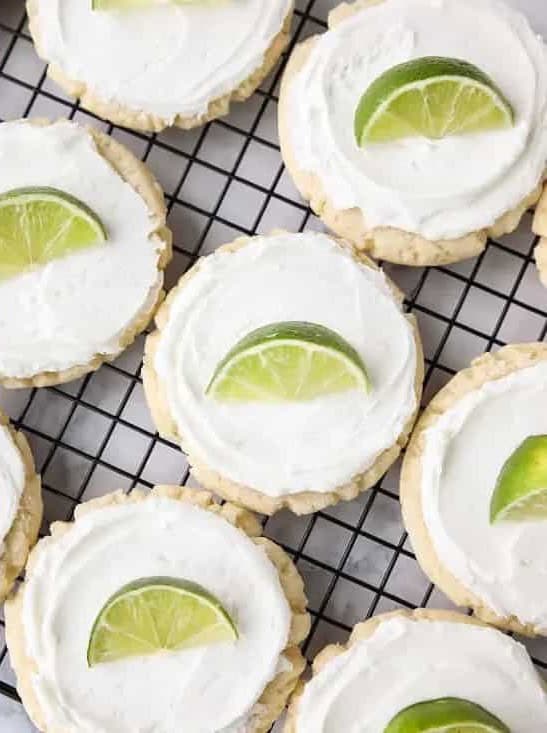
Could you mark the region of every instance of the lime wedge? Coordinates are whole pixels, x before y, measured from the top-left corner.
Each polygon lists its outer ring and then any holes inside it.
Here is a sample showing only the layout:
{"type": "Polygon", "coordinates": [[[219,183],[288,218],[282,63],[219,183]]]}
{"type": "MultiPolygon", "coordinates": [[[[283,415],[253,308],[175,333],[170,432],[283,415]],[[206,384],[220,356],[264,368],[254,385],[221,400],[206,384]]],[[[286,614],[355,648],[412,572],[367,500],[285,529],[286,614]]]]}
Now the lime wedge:
{"type": "Polygon", "coordinates": [[[14,276],[33,267],[46,264],[51,261],[105,242],[107,238],[105,229],[98,216],[88,207],[80,201],[66,193],[50,188],[29,188],[13,190],[0,195],[0,280],[14,276]]]}
{"type": "Polygon", "coordinates": [[[142,578],[123,587],[106,602],[96,619],[91,632],[87,653],[87,660],[90,667],[106,662],[111,662],[130,657],[148,655],[237,640],[238,634],[235,624],[228,613],[214,596],[197,584],[184,580],[166,577],[142,578]]]}
{"type": "Polygon", "coordinates": [[[488,75],[475,66],[462,60],[438,57],[423,57],[396,66],[388,70],[373,82],[363,95],[356,110],[354,130],[358,146],[363,147],[371,143],[385,143],[409,137],[421,136],[432,139],[440,139],[448,136],[487,131],[513,126],[514,112],[509,102],[488,75]]]}
{"type": "Polygon", "coordinates": [[[508,727],[493,715],[481,707],[471,702],[456,698],[444,698],[436,700],[422,702],[405,709],[395,716],[385,729],[383,733],[511,733],[508,727]]]}
{"type": "Polygon", "coordinates": [[[282,402],[310,400],[323,395],[356,389],[368,392],[369,384],[365,366],[357,351],[337,333],[321,325],[304,322],[282,322],[268,325],[252,332],[239,341],[219,364],[206,391],[217,400],[240,402],[282,402]]]}
{"type": "Polygon", "coordinates": [[[505,463],[498,477],[494,492],[492,496],[490,510],[490,523],[507,520],[522,521],[534,521],[547,519],[547,435],[529,436],[513,453],[505,463]]]}

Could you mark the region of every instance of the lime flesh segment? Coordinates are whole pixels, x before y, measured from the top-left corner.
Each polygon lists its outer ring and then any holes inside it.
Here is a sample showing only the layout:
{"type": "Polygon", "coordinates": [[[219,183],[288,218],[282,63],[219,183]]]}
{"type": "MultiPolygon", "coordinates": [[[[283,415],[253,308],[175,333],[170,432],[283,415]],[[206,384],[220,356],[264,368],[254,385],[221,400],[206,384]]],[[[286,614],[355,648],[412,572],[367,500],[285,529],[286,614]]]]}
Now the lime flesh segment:
{"type": "Polygon", "coordinates": [[[107,238],[106,231],[98,216],[82,202],[68,194],[52,188],[30,188],[14,190],[0,195],[0,280],[11,277],[36,266],[44,265],[54,260],[105,242],[107,238]]]}
{"type": "Polygon", "coordinates": [[[275,323],[255,330],[239,341],[218,366],[206,391],[219,401],[247,402],[290,402],[310,400],[320,396],[355,389],[368,391],[369,384],[365,365],[356,350],[337,333],[321,325],[298,321],[275,323]]]}
{"type": "Polygon", "coordinates": [[[96,618],[90,637],[87,653],[87,660],[90,667],[131,657],[152,655],[160,652],[173,651],[237,640],[238,634],[235,624],[228,613],[214,596],[198,584],[185,580],[167,577],[142,578],[123,587],[108,600],[96,618]]]}
{"type": "Polygon", "coordinates": [[[373,82],[361,98],[355,114],[355,136],[359,146],[364,147],[371,143],[386,143],[405,138],[420,136],[431,139],[440,139],[448,136],[482,132],[511,127],[514,123],[514,112],[509,102],[490,77],[474,65],[462,60],[439,57],[422,57],[391,68],[373,82]]]}
{"type": "Polygon", "coordinates": [[[490,511],[490,523],[507,520],[520,521],[535,521],[547,519],[547,435],[529,436],[513,453],[507,460],[499,474],[491,502],[490,511]]]}
{"type": "Polygon", "coordinates": [[[511,733],[510,729],[496,717],[481,707],[466,700],[455,698],[443,698],[435,700],[422,702],[405,709],[395,716],[385,729],[383,733],[511,733]]]}

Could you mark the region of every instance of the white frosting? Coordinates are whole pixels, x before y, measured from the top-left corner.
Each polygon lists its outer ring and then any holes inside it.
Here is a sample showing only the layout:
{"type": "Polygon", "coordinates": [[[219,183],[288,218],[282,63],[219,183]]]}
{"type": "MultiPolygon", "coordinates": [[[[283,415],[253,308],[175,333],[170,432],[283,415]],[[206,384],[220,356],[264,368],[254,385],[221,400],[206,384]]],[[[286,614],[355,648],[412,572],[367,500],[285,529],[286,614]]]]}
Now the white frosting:
{"type": "Polygon", "coordinates": [[[41,0],[38,4],[40,42],[47,59],[61,68],[70,79],[82,82],[103,99],[119,103],[135,111],[143,111],[171,121],[178,115],[192,116],[206,113],[209,102],[233,91],[263,65],[266,52],[281,29],[292,6],[291,0],[225,0],[178,6],[170,3],[137,10],[98,12],[92,10],[91,0],[41,0]]]}
{"type": "Polygon", "coordinates": [[[547,363],[543,362],[496,381],[491,381],[467,395],[439,417],[425,435],[425,444],[422,459],[422,479],[421,490],[424,518],[430,537],[442,566],[500,616],[515,616],[523,623],[530,623],[547,632],[547,563],[546,522],[501,522],[491,526],[489,519],[490,502],[501,467],[523,440],[531,435],[547,434],[547,363]]]}
{"type": "Polygon", "coordinates": [[[502,215],[517,206],[538,184],[543,175],[547,158],[547,48],[533,32],[524,16],[497,0],[387,0],[354,15],[318,39],[302,71],[296,76],[289,90],[292,149],[299,168],[318,174],[328,197],[337,209],[361,208],[368,228],[388,226],[421,234],[431,240],[458,237],[492,225],[502,215]],[[392,66],[419,57],[432,55],[455,57],[472,62],[492,77],[516,109],[516,126],[502,131],[449,137],[436,141],[418,137],[359,149],[354,138],[354,113],[361,96],[374,80],[392,66]]]}
{"type": "Polygon", "coordinates": [[[17,513],[25,485],[25,466],[18,448],[14,442],[10,432],[6,426],[0,426],[0,558],[3,551],[3,542],[10,530],[17,513]]]}
{"type": "Polygon", "coordinates": [[[139,315],[148,311],[155,300],[163,282],[163,276],[157,269],[160,250],[165,246],[158,237],[152,235],[155,225],[145,203],[129,184],[124,182],[98,152],[89,134],[71,123],[61,122],[45,128],[19,121],[0,125],[0,193],[21,187],[42,186],[53,187],[73,195],[86,204],[100,217],[108,232],[108,240],[105,244],[53,261],[46,265],[0,282],[0,374],[11,377],[27,377],[46,371],[57,371],[89,363],[96,354],[115,355],[121,350],[120,336],[139,315]]]}
{"type": "Polygon", "coordinates": [[[309,490],[327,491],[341,485],[371,466],[380,453],[393,445],[416,407],[414,384],[417,359],[413,331],[381,272],[361,265],[326,235],[310,233],[300,235],[284,233],[269,237],[259,237],[236,252],[221,252],[200,261],[199,269],[171,301],[168,322],[162,333],[154,365],[173,415],[190,456],[232,480],[274,496],[309,490]],[[370,395],[356,389],[302,403],[264,404],[219,403],[204,393],[218,363],[239,340],[254,329],[275,322],[296,320],[318,323],[336,331],[356,349],[365,362],[373,385],[370,395]]]}
{"type": "Polygon", "coordinates": [[[454,697],[471,701],[481,706],[504,722],[513,733],[535,733],[547,727],[547,695],[524,647],[510,638],[493,629],[443,621],[416,621],[398,617],[382,622],[370,638],[355,643],[346,652],[329,662],[307,685],[298,706],[296,733],[381,733],[398,712],[413,704],[445,697],[454,697]]]}
{"type": "Polygon", "coordinates": [[[180,729],[187,733],[248,733],[250,711],[270,680],[276,676],[280,657],[288,641],[291,613],[275,569],[261,548],[223,519],[203,509],[158,496],[143,503],[110,507],[84,515],[65,536],[45,545],[27,580],[22,612],[26,647],[38,669],[31,680],[48,728],[69,733],[171,733],[180,729]],[[109,597],[127,583],[148,576],[168,576],[184,578],[199,583],[215,595],[234,618],[240,634],[238,641],[212,645],[178,652],[132,658],[88,668],[86,658],[88,639],[96,616],[109,597]]]}

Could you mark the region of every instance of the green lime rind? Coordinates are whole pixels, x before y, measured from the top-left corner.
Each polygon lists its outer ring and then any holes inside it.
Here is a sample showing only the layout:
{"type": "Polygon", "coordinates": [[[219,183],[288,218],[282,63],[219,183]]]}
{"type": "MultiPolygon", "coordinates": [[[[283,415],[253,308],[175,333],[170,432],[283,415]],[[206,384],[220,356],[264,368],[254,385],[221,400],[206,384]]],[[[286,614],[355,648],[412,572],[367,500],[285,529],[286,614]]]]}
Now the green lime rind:
{"type": "Polygon", "coordinates": [[[74,196],[59,189],[52,187],[24,187],[8,191],[0,195],[0,206],[8,205],[18,198],[23,204],[26,201],[41,199],[63,202],[67,207],[71,207],[79,214],[83,214],[92,221],[105,239],[107,238],[107,232],[101,220],[95,212],[83,202],[74,196]]]}
{"type": "Polygon", "coordinates": [[[132,582],[124,586],[109,598],[97,616],[92,628],[87,649],[87,661],[89,667],[126,658],[151,655],[159,652],[176,651],[228,641],[236,641],[239,637],[236,624],[217,598],[200,585],[188,580],[169,577],[147,577],[132,582]]]}
{"type": "Polygon", "coordinates": [[[205,392],[218,400],[241,402],[250,401],[266,402],[301,401],[310,400],[322,395],[354,389],[360,389],[368,392],[370,386],[365,365],[357,351],[341,335],[322,325],[306,322],[292,321],[275,323],[254,330],[239,341],[219,363],[205,392]]]}
{"type": "Polygon", "coordinates": [[[358,146],[363,147],[370,143],[390,142],[407,137],[421,136],[432,139],[438,139],[451,135],[485,131],[509,127],[514,124],[515,114],[511,104],[496,84],[487,74],[471,63],[458,59],[432,56],[415,59],[391,68],[375,80],[364,93],[357,107],[354,122],[354,132],[358,146]]]}
{"type": "Polygon", "coordinates": [[[11,190],[0,195],[0,280],[11,277],[34,267],[39,266],[68,255],[106,242],[108,237],[106,229],[98,216],[92,209],[72,195],[54,188],[46,187],[30,187],[11,190]]]}
{"type": "Polygon", "coordinates": [[[494,715],[478,705],[469,701],[457,698],[442,698],[437,700],[426,701],[413,705],[403,710],[395,716],[384,730],[384,733],[511,733],[510,729],[494,715]]]}
{"type": "Polygon", "coordinates": [[[547,519],[547,435],[529,436],[513,453],[504,464],[498,477],[491,501],[490,510],[490,520],[492,524],[502,521],[537,521],[547,519]]]}

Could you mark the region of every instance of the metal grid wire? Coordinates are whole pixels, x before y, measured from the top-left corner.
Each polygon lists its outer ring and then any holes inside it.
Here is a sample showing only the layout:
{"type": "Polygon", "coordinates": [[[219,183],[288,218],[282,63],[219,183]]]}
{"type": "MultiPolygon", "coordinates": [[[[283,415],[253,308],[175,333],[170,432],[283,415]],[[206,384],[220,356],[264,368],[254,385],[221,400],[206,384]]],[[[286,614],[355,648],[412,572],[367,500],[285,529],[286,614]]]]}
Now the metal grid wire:
{"type": "MultiPolygon", "coordinates": [[[[281,162],[276,126],[277,95],[283,62],[248,103],[235,106],[229,116],[190,133],[174,129],[154,136],[120,129],[86,113],[46,78],[45,69],[32,48],[22,0],[0,0],[0,120],[26,116],[65,117],[101,128],[129,147],[152,168],[166,191],[170,224],[175,236],[175,258],[168,271],[168,287],[200,256],[241,234],[265,233],[275,227],[298,230],[323,228],[293,187],[281,162]]],[[[69,519],[76,503],[118,488],[151,487],[157,483],[191,483],[187,463],[179,448],[156,435],[145,404],[140,373],[142,352],[142,338],[113,364],[103,366],[98,372],[65,386],[10,392],[0,390],[0,403],[29,439],[43,480],[46,519],[43,532],[53,519],[69,519]]],[[[310,659],[325,643],[345,640],[352,625],[363,618],[395,608],[450,607],[450,603],[431,585],[419,569],[403,527],[398,502],[398,467],[359,499],[302,519],[285,512],[265,521],[265,533],[291,553],[306,581],[313,622],[305,650],[310,659]]],[[[538,280],[532,256],[535,243],[531,231],[531,217],[527,215],[517,234],[492,243],[478,259],[449,267],[418,269],[386,266],[387,271],[407,294],[406,306],[420,321],[427,361],[425,401],[476,355],[512,341],[544,340],[547,333],[547,295],[538,280]]],[[[0,616],[0,729],[9,733],[31,730],[20,712],[0,616]]],[[[298,0],[290,50],[297,41],[325,29],[327,12],[338,3],[334,0],[298,0]]],[[[547,669],[547,643],[539,640],[526,642],[538,666],[547,669]]]]}

